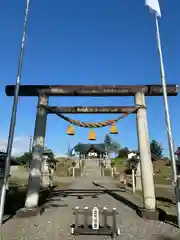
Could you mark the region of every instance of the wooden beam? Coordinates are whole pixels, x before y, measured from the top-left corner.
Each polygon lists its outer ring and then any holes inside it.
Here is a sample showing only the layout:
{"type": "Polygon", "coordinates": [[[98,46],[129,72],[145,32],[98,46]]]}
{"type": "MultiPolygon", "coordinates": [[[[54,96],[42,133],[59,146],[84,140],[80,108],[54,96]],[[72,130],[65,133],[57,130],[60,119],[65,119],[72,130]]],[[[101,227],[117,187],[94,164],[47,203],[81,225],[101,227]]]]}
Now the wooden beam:
{"type": "MultiPolygon", "coordinates": [[[[53,85],[21,85],[20,87],[19,96],[37,96],[41,93],[42,94],[46,94],[50,96],[134,96],[136,92],[142,92],[147,96],[163,96],[163,90],[161,85],[123,85],[97,85],[93,86],[87,85],[88,86],[82,85],[57,85],[59,86],[53,85]]],[[[172,85],[167,85],[167,95],[170,96],[174,96],[178,95],[178,93],[179,89],[177,84],[170,84],[172,85]]],[[[6,88],[6,92],[7,96],[14,96],[15,85],[7,85],[6,88]]]]}
{"type": "Polygon", "coordinates": [[[49,114],[57,113],[72,114],[70,113],[77,114],[90,114],[94,113],[98,114],[102,114],[107,113],[105,114],[123,113],[136,113],[136,107],[134,106],[92,106],[84,107],[80,106],[70,107],[69,106],[65,107],[45,106],[42,107],[46,108],[49,114]]]}

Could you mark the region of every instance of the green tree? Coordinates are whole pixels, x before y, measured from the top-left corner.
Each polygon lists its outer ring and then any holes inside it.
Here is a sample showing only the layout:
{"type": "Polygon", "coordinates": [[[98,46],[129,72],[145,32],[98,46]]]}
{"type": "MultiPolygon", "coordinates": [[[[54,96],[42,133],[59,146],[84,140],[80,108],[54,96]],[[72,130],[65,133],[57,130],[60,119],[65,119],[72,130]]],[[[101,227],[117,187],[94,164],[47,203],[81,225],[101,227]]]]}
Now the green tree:
{"type": "Polygon", "coordinates": [[[118,157],[123,158],[127,158],[128,156],[129,151],[127,147],[125,147],[121,149],[120,148],[118,157]]]}
{"type": "Polygon", "coordinates": [[[128,174],[132,174],[132,168],[135,172],[136,174],[138,164],[139,162],[139,157],[138,159],[137,154],[136,156],[132,156],[131,158],[126,160],[126,166],[125,173],[128,174]]]}
{"type": "Polygon", "coordinates": [[[104,143],[108,148],[112,143],[112,139],[110,135],[108,134],[105,135],[104,143]]]}
{"type": "Polygon", "coordinates": [[[106,155],[107,154],[108,156],[110,152],[110,148],[112,143],[112,139],[110,135],[108,134],[106,134],[105,137],[104,142],[106,155]]]}
{"type": "Polygon", "coordinates": [[[109,153],[113,153],[118,154],[120,150],[121,146],[120,145],[117,141],[113,140],[109,134],[106,134],[105,137],[104,142],[104,146],[105,150],[107,150],[108,155],[109,153]]]}
{"type": "Polygon", "coordinates": [[[22,164],[23,165],[27,166],[30,162],[32,158],[32,153],[30,152],[25,152],[24,154],[18,157],[16,157],[16,161],[22,164]]]}
{"type": "Polygon", "coordinates": [[[110,152],[117,154],[119,153],[121,147],[119,143],[115,141],[112,141],[110,146],[109,149],[110,152]]]}
{"type": "MultiPolygon", "coordinates": [[[[25,152],[24,154],[20,156],[15,158],[15,160],[25,166],[30,166],[30,163],[32,159],[32,152],[25,152]]],[[[44,151],[45,155],[47,152],[49,159],[50,163],[51,162],[55,161],[54,154],[51,149],[49,149],[45,148],[44,151]]]]}
{"type": "Polygon", "coordinates": [[[154,156],[158,159],[162,159],[163,155],[163,148],[162,147],[157,141],[153,140],[152,141],[150,145],[151,154],[154,155],[156,155],[154,156]]]}

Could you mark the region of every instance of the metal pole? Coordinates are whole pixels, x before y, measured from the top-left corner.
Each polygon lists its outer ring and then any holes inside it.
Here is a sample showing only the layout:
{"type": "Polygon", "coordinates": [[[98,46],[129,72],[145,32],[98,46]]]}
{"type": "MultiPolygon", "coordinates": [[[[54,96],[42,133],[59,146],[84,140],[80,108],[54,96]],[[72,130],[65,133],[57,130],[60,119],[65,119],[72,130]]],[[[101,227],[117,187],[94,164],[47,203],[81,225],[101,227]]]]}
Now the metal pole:
{"type": "Polygon", "coordinates": [[[164,103],[166,120],[167,134],[168,136],[169,150],[171,161],[172,171],[173,175],[173,179],[172,184],[174,190],[175,188],[176,196],[177,215],[178,223],[178,227],[180,227],[180,200],[177,193],[178,193],[177,175],[176,162],[174,153],[174,149],[173,142],[171,126],[169,113],[169,109],[167,96],[166,81],[164,66],[162,51],[161,41],[160,34],[159,26],[158,21],[157,14],[155,14],[156,32],[158,49],[160,61],[160,65],[162,84],[164,100],[164,103]]]}
{"type": "Polygon", "coordinates": [[[27,0],[26,5],[25,19],[24,22],[23,33],[21,45],[20,55],[19,59],[17,75],[16,80],[16,84],[14,97],[13,104],[11,120],[10,125],[8,140],[6,156],[5,165],[5,171],[4,180],[1,191],[0,206],[0,225],[2,225],[3,221],[4,208],[6,195],[6,191],[8,183],[9,176],[10,170],[10,162],[13,140],[14,136],[14,132],[16,120],[16,116],[18,101],[19,90],[20,82],[21,77],[23,60],[25,43],[26,35],[26,30],[28,15],[29,10],[29,6],[30,0],[27,0]]]}

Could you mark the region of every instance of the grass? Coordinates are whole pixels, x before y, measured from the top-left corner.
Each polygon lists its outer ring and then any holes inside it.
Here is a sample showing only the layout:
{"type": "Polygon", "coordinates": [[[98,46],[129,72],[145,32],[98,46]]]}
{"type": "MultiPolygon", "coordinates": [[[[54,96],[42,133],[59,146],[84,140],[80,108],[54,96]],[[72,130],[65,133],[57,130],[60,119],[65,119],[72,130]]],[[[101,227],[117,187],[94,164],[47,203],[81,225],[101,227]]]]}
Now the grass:
{"type": "MultiPolygon", "coordinates": [[[[59,187],[61,187],[62,183],[61,181],[61,177],[71,177],[72,175],[72,160],[70,159],[64,158],[60,158],[62,159],[57,159],[59,160],[56,167],[56,172],[55,170],[54,175],[53,184],[54,184],[59,187]]],[[[25,178],[21,173],[19,173],[20,177],[18,177],[17,173],[15,176],[11,176],[9,183],[10,188],[13,187],[27,187],[28,183],[28,174],[25,178]]],[[[83,163],[81,167],[82,168],[75,168],[75,177],[81,176],[81,173],[84,166],[83,167],[83,163]]]]}
{"type": "MultiPolygon", "coordinates": [[[[157,185],[171,185],[171,167],[166,163],[168,162],[163,160],[160,160],[153,162],[154,174],[155,172],[154,179],[154,183],[157,185]]],[[[158,207],[166,211],[166,212],[169,211],[175,213],[176,210],[175,209],[174,201],[172,198],[172,193],[168,188],[158,187],[160,186],[155,186],[155,190],[157,206],[158,207]]],[[[117,168],[117,171],[121,173],[126,169],[126,164],[125,166],[126,161],[125,159],[121,160],[122,159],[114,161],[117,168]]],[[[142,199],[142,192],[140,191],[138,191],[134,194],[138,197],[142,199]]],[[[129,185],[131,185],[131,175],[128,175],[127,178],[129,185]]],[[[131,187],[130,190],[131,192],[131,187]]]]}
{"type": "Polygon", "coordinates": [[[9,186],[11,187],[18,186],[27,186],[28,184],[28,178],[22,178],[18,177],[20,178],[16,177],[11,177],[9,182],[9,186]]]}
{"type": "Polygon", "coordinates": [[[128,159],[124,158],[116,158],[113,162],[115,163],[116,171],[120,173],[124,173],[124,171],[126,168],[126,160],[128,159]]]}
{"type": "MultiPolygon", "coordinates": [[[[156,186],[157,185],[171,185],[171,177],[172,173],[171,168],[167,163],[167,161],[159,160],[154,162],[153,161],[154,174],[155,172],[154,178],[155,188],[156,200],[157,208],[159,208],[173,215],[177,214],[176,213],[176,208],[174,202],[172,193],[168,188],[164,188],[156,186]]],[[[118,173],[123,173],[126,168],[126,159],[118,159],[114,161],[115,163],[116,168],[118,173]]],[[[136,191],[135,196],[139,197],[142,202],[142,192],[140,191],[136,191]]],[[[131,175],[127,175],[127,181],[131,186],[131,175]]],[[[117,178],[118,176],[119,175],[115,176],[117,178]]],[[[131,187],[130,190],[131,192],[131,187]]]]}
{"type": "MultiPolygon", "coordinates": [[[[171,177],[172,173],[171,166],[168,165],[167,161],[162,160],[158,160],[153,162],[153,166],[155,175],[154,176],[154,180],[155,184],[170,185],[171,185],[171,177]]],[[[116,171],[121,174],[124,173],[127,168],[126,164],[127,160],[126,158],[118,158],[113,161],[115,163],[116,171]]],[[[119,175],[119,174],[115,176],[116,179],[119,175]]]]}
{"type": "MultiPolygon", "coordinates": [[[[20,174],[20,177],[16,176],[11,176],[9,183],[9,190],[7,193],[6,197],[5,210],[5,214],[11,216],[15,214],[17,210],[23,207],[24,207],[25,200],[28,187],[28,177],[21,177],[24,176],[20,174]]],[[[66,176],[66,174],[70,166],[72,166],[72,161],[69,161],[63,160],[57,165],[57,169],[56,174],[60,176],[66,176]]],[[[40,192],[39,205],[43,205],[45,203],[49,201],[49,195],[51,191],[50,188],[44,188],[40,190],[40,192]]],[[[61,182],[61,178],[58,179],[53,181],[53,184],[59,189],[61,189],[68,188],[71,182],[72,181],[61,182]]],[[[76,173],[77,175],[80,173],[76,173]]]]}
{"type": "MultiPolygon", "coordinates": [[[[28,177],[24,177],[24,175],[18,174],[21,176],[11,176],[11,177],[9,181],[9,189],[6,195],[5,211],[5,215],[10,217],[14,215],[18,209],[24,207],[28,186],[28,177]]],[[[65,161],[62,161],[58,164],[56,174],[60,176],[65,176],[68,171],[69,167],[73,166],[72,165],[72,161],[68,161],[64,160],[65,161]]],[[[51,189],[49,188],[41,188],[40,191],[39,205],[41,206],[45,203],[49,202],[50,200],[51,189]]],[[[58,189],[63,189],[68,188],[71,182],[72,181],[61,181],[61,177],[56,180],[56,177],[53,183],[58,189]]],[[[77,176],[81,175],[81,169],[76,169],[75,174],[77,176]]]]}
{"type": "MultiPolygon", "coordinates": [[[[126,158],[117,158],[112,161],[115,163],[116,172],[122,174],[120,173],[124,173],[124,171],[126,168],[126,158]]],[[[111,168],[105,168],[104,171],[104,176],[111,176],[111,168]]],[[[114,177],[117,178],[118,178],[119,174],[115,174],[114,177]]]]}
{"type": "MultiPolygon", "coordinates": [[[[174,201],[173,202],[172,192],[169,192],[168,189],[160,188],[155,188],[156,202],[156,207],[161,209],[168,213],[170,213],[174,215],[176,214],[176,207],[174,201]]],[[[140,191],[136,191],[135,196],[141,199],[142,201],[142,192],[140,191]]]]}
{"type": "MultiPolygon", "coordinates": [[[[71,177],[72,175],[72,162],[74,162],[70,159],[61,159],[57,164],[55,174],[55,176],[60,177],[71,177]]],[[[75,168],[75,176],[81,176],[81,173],[84,166],[84,162],[82,162],[82,164],[80,168],[75,168]]]]}
{"type": "Polygon", "coordinates": [[[56,170],[54,174],[55,174],[55,176],[61,177],[65,177],[70,176],[70,174],[69,170],[72,166],[72,160],[70,159],[63,159],[59,160],[59,161],[56,166],[56,170]]]}
{"type": "MultiPolygon", "coordinates": [[[[81,176],[82,169],[80,168],[75,168],[75,177],[77,177],[81,176]]],[[[69,176],[73,176],[73,169],[71,168],[70,167],[69,176]]]]}
{"type": "Polygon", "coordinates": [[[171,178],[169,179],[166,177],[159,175],[155,175],[154,178],[154,182],[155,184],[166,185],[171,185],[172,181],[171,178]]]}
{"type": "MultiPolygon", "coordinates": [[[[9,187],[10,189],[23,188],[27,188],[28,184],[28,179],[25,179],[14,177],[9,181],[9,187]]],[[[69,181],[65,181],[65,182],[60,179],[62,178],[58,179],[55,176],[53,180],[53,185],[54,185],[61,188],[64,184],[69,184],[71,182],[69,178],[69,181]]],[[[79,174],[80,173],[76,173],[77,177],[79,174]]]]}
{"type": "MultiPolygon", "coordinates": [[[[20,174],[19,173],[20,177],[16,176],[11,176],[9,183],[9,190],[7,193],[6,197],[5,210],[5,215],[9,217],[8,218],[14,215],[18,209],[24,207],[28,186],[28,177],[24,177],[20,174]]],[[[72,171],[68,171],[71,166],[72,166],[72,160],[69,160],[63,159],[57,164],[57,168],[55,174],[59,176],[58,177],[54,179],[53,184],[59,189],[63,189],[68,188],[71,182],[72,181],[66,181],[62,180],[62,182],[60,177],[69,175],[66,173],[70,172],[69,173],[70,176],[72,171]]],[[[52,206],[52,202],[50,204],[51,192],[54,191],[49,188],[41,188],[40,191],[39,205],[41,206],[46,203],[47,203],[52,206]]],[[[82,169],[77,168],[75,171],[75,176],[80,176],[81,174],[82,169]]]]}
{"type": "Polygon", "coordinates": [[[159,161],[154,161],[153,164],[154,170],[155,172],[159,172],[160,170],[160,173],[164,176],[172,175],[171,174],[171,167],[168,163],[167,161],[163,160],[157,160],[159,161]]]}
{"type": "Polygon", "coordinates": [[[171,183],[171,179],[172,173],[171,166],[167,165],[167,161],[159,160],[154,162],[153,161],[154,173],[155,173],[154,180],[155,184],[170,185],[171,183]]]}

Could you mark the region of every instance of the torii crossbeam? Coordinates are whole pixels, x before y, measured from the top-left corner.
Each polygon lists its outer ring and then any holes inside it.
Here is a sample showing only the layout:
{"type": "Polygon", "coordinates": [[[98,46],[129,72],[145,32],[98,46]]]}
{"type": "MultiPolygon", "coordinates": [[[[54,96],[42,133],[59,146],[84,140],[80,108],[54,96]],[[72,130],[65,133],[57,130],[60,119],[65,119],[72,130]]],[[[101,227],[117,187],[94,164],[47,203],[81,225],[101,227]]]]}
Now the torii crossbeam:
{"type": "MultiPolygon", "coordinates": [[[[45,94],[49,96],[134,96],[137,92],[141,92],[146,96],[163,96],[163,90],[161,85],[85,85],[31,85],[21,85],[19,91],[19,96],[39,96],[40,93],[45,94]]],[[[167,95],[170,96],[176,96],[178,93],[178,85],[176,84],[171,84],[167,85],[167,95]]],[[[14,96],[15,85],[7,85],[6,88],[6,92],[7,96],[14,96]]]]}

